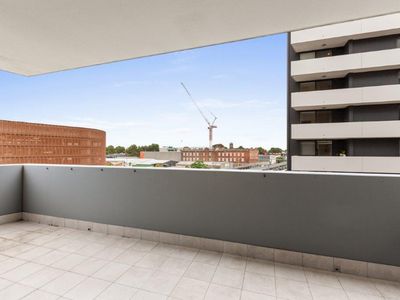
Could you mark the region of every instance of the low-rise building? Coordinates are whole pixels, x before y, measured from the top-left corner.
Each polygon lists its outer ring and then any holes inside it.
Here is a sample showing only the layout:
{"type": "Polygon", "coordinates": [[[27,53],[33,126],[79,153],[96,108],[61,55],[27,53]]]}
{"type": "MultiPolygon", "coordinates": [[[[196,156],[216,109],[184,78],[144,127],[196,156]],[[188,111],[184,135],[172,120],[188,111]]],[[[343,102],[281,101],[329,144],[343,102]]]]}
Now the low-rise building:
{"type": "Polygon", "coordinates": [[[258,161],[258,149],[221,149],[211,150],[207,149],[188,149],[182,150],[182,161],[198,161],[200,160],[206,162],[210,161],[217,162],[227,162],[236,164],[249,163],[254,163],[258,161]]]}
{"type": "Polygon", "coordinates": [[[107,164],[110,165],[114,166],[133,167],[170,167],[175,166],[176,162],[177,161],[166,160],[148,159],[144,159],[136,157],[120,157],[116,158],[107,158],[107,164]]]}
{"type": "Polygon", "coordinates": [[[165,151],[161,152],[155,151],[141,151],[140,154],[140,158],[147,159],[167,160],[175,161],[177,162],[182,160],[182,153],[177,151],[165,151]]]}

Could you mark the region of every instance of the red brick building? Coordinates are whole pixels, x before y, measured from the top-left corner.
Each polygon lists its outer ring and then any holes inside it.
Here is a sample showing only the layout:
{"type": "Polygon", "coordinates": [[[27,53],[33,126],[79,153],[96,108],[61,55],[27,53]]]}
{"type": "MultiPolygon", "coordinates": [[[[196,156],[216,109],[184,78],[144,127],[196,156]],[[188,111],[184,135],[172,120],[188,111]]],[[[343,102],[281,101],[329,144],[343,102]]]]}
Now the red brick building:
{"type": "Polygon", "coordinates": [[[220,149],[216,150],[200,149],[191,149],[187,150],[182,150],[182,161],[210,161],[219,162],[242,163],[254,163],[258,161],[258,149],[220,149]]]}
{"type": "Polygon", "coordinates": [[[27,163],[60,164],[101,165],[105,165],[105,139],[106,135],[104,131],[93,129],[51,125],[8,121],[0,120],[0,164],[27,163]]]}

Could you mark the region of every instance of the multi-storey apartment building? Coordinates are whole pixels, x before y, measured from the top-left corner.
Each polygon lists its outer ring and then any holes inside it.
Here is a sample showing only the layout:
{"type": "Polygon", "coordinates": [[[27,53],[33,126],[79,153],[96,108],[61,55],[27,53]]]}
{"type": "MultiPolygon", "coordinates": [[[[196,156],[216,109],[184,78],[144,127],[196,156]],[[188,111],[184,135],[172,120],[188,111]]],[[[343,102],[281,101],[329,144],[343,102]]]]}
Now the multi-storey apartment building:
{"type": "Polygon", "coordinates": [[[394,14],[303,30],[290,33],[289,42],[288,127],[288,167],[292,170],[400,173],[400,19],[400,14],[394,14]]]}
{"type": "Polygon", "coordinates": [[[60,164],[72,164],[101,165],[105,165],[105,139],[106,135],[104,131],[93,129],[32,123],[8,121],[0,120],[0,164],[31,163],[60,164]]]}
{"type": "Polygon", "coordinates": [[[254,163],[258,161],[258,149],[223,149],[211,150],[207,149],[196,149],[182,150],[182,161],[210,161],[217,162],[242,163],[254,163]]]}

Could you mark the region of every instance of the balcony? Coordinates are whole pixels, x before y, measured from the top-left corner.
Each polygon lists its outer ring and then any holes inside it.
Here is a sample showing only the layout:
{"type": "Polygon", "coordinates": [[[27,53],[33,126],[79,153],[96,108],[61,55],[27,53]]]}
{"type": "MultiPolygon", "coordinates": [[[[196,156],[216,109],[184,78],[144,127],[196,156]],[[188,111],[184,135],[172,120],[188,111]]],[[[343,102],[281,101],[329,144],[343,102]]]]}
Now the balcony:
{"type": "Polygon", "coordinates": [[[8,299],[9,295],[62,297],[75,299],[120,299],[122,293],[137,300],[152,296],[156,299],[165,299],[169,296],[184,300],[193,297],[209,299],[237,299],[251,296],[292,299],[309,299],[321,293],[339,297],[354,296],[383,296],[400,297],[400,283],[372,279],[400,280],[398,208],[400,193],[398,186],[400,175],[375,175],[311,173],[249,172],[129,168],[40,165],[0,165],[0,223],[0,255],[1,299],[8,299]]]}
{"type": "Polygon", "coordinates": [[[349,139],[353,138],[357,139],[362,138],[396,138],[400,137],[400,121],[380,121],[358,122],[319,123],[305,124],[292,124],[291,129],[291,138],[297,140],[305,140],[309,139],[313,140],[320,139],[349,139]]]}
{"type": "Polygon", "coordinates": [[[356,88],[338,89],[292,93],[292,100],[291,107],[297,111],[320,109],[336,109],[345,108],[349,106],[371,105],[382,104],[391,104],[400,103],[400,85],[389,85],[365,87],[356,88]]]}
{"type": "Polygon", "coordinates": [[[400,68],[400,48],[385,50],[343,55],[328,57],[295,61],[291,61],[291,76],[296,81],[305,81],[322,79],[339,78],[343,77],[352,72],[365,72],[385,70],[396,69],[400,68]]]}
{"type": "Polygon", "coordinates": [[[378,173],[399,173],[400,167],[400,157],[351,157],[329,156],[292,156],[292,169],[295,171],[321,171],[344,172],[355,172],[378,173]]]}
{"type": "Polygon", "coordinates": [[[380,36],[396,34],[400,33],[400,14],[393,14],[391,15],[381,16],[373,18],[358,20],[337,24],[333,24],[320,27],[307,29],[293,32],[291,35],[291,44],[296,52],[303,52],[325,48],[343,47],[349,40],[354,39],[372,38],[380,36]]]}

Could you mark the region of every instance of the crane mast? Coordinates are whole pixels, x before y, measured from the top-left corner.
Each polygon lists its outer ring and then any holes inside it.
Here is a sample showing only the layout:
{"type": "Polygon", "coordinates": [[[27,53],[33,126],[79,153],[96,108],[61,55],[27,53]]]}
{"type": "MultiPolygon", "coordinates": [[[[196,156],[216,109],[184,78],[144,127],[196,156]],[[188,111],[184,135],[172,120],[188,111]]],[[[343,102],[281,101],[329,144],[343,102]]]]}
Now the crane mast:
{"type": "Polygon", "coordinates": [[[209,136],[208,134],[209,144],[209,149],[212,150],[213,140],[213,129],[217,128],[216,124],[215,126],[215,120],[216,122],[217,118],[211,111],[210,113],[214,118],[212,122],[209,121],[209,120],[201,109],[200,107],[194,99],[189,91],[182,81],[181,84],[184,89],[195,106],[207,124],[208,126],[209,136]]]}

